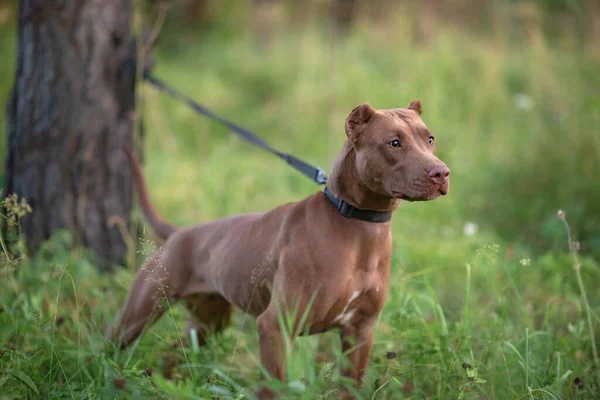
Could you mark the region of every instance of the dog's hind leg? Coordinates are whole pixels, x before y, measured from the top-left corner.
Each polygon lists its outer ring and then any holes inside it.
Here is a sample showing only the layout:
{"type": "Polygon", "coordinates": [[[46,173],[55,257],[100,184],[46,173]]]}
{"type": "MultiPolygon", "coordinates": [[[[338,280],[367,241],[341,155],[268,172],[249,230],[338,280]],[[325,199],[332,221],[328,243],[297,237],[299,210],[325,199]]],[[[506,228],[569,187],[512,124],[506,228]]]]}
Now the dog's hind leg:
{"type": "Polygon", "coordinates": [[[230,323],[233,309],[230,303],[223,297],[216,293],[202,293],[185,299],[186,304],[190,314],[190,319],[187,324],[186,328],[186,332],[189,336],[191,330],[194,329],[198,332],[198,345],[205,345],[206,339],[209,334],[214,334],[226,328],[230,323]]]}
{"type": "Polygon", "coordinates": [[[110,339],[116,341],[123,347],[128,346],[142,333],[144,329],[164,313],[165,309],[165,301],[174,300],[170,294],[169,296],[170,286],[168,273],[161,262],[162,251],[158,251],[148,260],[137,273],[134,283],[130,291],[126,302],[120,314],[117,328],[107,333],[110,339]]]}

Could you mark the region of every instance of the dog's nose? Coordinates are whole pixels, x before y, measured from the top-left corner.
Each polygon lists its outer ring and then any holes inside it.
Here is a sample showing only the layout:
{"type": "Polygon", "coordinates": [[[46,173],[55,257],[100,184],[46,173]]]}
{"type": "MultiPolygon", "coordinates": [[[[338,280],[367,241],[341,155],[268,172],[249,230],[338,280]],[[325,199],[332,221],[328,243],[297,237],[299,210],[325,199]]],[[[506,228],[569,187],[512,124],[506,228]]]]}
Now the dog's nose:
{"type": "Polygon", "coordinates": [[[431,179],[437,183],[442,183],[447,180],[450,174],[450,171],[446,165],[442,164],[439,164],[434,166],[426,168],[428,175],[431,179]]]}

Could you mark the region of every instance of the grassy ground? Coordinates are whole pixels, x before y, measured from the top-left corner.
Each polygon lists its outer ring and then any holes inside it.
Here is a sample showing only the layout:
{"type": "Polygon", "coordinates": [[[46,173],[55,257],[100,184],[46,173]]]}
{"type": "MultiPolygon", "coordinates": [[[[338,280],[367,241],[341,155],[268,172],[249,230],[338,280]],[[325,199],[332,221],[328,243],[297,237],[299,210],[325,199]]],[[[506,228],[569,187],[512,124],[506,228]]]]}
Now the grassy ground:
{"type": "MultiPolygon", "coordinates": [[[[436,136],[438,155],[453,169],[451,195],[430,203],[402,204],[393,219],[394,244],[391,290],[376,330],[376,341],[362,399],[433,399],[600,398],[600,370],[594,359],[592,332],[600,348],[600,273],[592,235],[587,237],[578,277],[568,250],[566,232],[556,213],[562,206],[577,222],[574,231],[597,232],[600,228],[594,195],[599,189],[592,179],[599,166],[600,140],[592,128],[600,123],[598,64],[587,44],[566,42],[551,45],[543,40],[513,40],[508,33],[482,39],[440,26],[436,41],[425,44],[412,40],[389,40],[390,36],[410,39],[410,20],[397,17],[392,25],[359,28],[346,40],[334,43],[315,28],[276,36],[267,47],[246,36],[224,37],[214,35],[159,49],[157,75],[216,110],[261,134],[273,145],[327,168],[344,140],[343,120],[351,108],[365,101],[378,108],[405,106],[417,96],[424,104],[424,119],[436,136]],[[590,308],[582,296],[585,287],[590,308]]],[[[84,250],[70,251],[68,235],[56,235],[37,256],[4,267],[0,282],[0,398],[251,398],[260,380],[255,322],[238,311],[232,327],[200,349],[185,346],[181,334],[186,312],[176,305],[134,346],[120,353],[101,337],[123,302],[137,266],[100,276],[84,250]]],[[[318,188],[277,159],[250,146],[148,87],[144,87],[146,171],[155,205],[170,220],[182,226],[248,211],[262,211],[312,194],[318,188]]],[[[341,385],[338,369],[342,358],[336,333],[297,340],[290,356],[285,394],[292,398],[330,398],[341,385]]],[[[0,36],[3,54],[15,60],[9,34],[0,36]]],[[[145,258],[155,245],[146,241],[140,243],[139,259],[145,258]]],[[[1,83],[0,100],[6,99],[11,79],[1,83]]],[[[0,72],[10,79],[11,64],[2,60],[0,72]]]]}

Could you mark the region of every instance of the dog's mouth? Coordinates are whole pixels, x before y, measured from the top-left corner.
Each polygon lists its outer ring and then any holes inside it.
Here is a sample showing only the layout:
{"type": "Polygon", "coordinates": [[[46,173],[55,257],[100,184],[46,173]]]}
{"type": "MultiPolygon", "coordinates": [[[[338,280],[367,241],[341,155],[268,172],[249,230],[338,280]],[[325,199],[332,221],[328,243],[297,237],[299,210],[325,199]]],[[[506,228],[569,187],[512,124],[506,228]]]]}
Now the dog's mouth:
{"type": "Polygon", "coordinates": [[[441,196],[447,195],[449,191],[449,182],[442,184],[433,184],[429,185],[421,190],[411,190],[409,194],[403,191],[392,190],[393,197],[403,200],[412,202],[417,201],[428,201],[433,200],[441,196]]]}
{"type": "Polygon", "coordinates": [[[449,192],[449,182],[446,182],[446,183],[439,186],[439,193],[443,196],[447,195],[449,192]]]}

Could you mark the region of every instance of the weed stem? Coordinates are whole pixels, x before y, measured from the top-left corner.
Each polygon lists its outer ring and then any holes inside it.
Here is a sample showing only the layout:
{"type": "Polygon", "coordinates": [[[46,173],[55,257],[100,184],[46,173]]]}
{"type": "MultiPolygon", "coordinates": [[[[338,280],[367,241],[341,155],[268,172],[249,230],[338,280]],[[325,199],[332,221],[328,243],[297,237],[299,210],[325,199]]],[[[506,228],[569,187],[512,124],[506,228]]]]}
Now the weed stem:
{"type": "Polygon", "coordinates": [[[568,222],[567,223],[564,211],[559,210],[557,214],[558,218],[564,223],[567,233],[569,249],[573,260],[573,266],[576,276],[586,314],[594,362],[596,369],[600,369],[600,361],[597,350],[592,319],[592,311],[587,297],[580,270],[581,266],[578,255],[579,246],[579,242],[573,242],[571,232],[568,222]]]}

